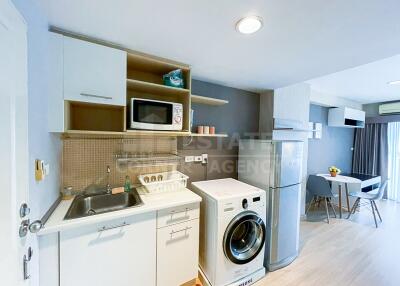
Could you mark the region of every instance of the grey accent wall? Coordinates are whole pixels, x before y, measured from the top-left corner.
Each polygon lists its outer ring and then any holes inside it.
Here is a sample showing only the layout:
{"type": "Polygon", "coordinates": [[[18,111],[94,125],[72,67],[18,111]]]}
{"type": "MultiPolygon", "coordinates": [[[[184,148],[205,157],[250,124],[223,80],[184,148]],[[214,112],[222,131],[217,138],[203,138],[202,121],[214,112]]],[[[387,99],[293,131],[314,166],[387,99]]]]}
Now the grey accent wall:
{"type": "Polygon", "coordinates": [[[196,104],[192,104],[192,108],[194,111],[194,118],[193,127],[195,131],[197,125],[203,125],[216,126],[216,133],[227,133],[231,135],[238,132],[242,136],[246,133],[257,133],[259,124],[259,105],[260,99],[259,94],[224,86],[197,80],[192,80],[192,94],[222,99],[229,100],[229,104],[219,106],[215,106],[196,104]]]}
{"type": "Polygon", "coordinates": [[[213,106],[197,104],[191,104],[194,111],[194,120],[193,129],[196,130],[196,125],[205,125],[216,126],[216,133],[229,133],[229,138],[210,138],[206,137],[192,138],[178,138],[178,152],[180,156],[199,155],[206,152],[209,156],[207,166],[200,163],[185,163],[180,166],[180,170],[189,176],[191,181],[209,180],[230,177],[237,178],[238,139],[249,134],[258,134],[259,118],[259,110],[260,98],[259,94],[224,86],[196,80],[192,80],[192,93],[198,95],[230,100],[228,104],[220,106],[213,106]]]}
{"type": "Polygon", "coordinates": [[[310,107],[310,114],[309,118],[310,122],[317,122],[322,123],[323,127],[322,135],[322,139],[309,139],[308,152],[308,161],[307,172],[308,174],[327,173],[330,166],[334,165],[340,168],[344,172],[350,172],[352,165],[352,150],[354,138],[354,129],[350,128],[331,127],[327,126],[329,108],[311,104],[310,107]]]}
{"type": "Polygon", "coordinates": [[[382,103],[374,103],[370,104],[364,104],[362,107],[365,112],[366,112],[366,117],[374,117],[379,116],[379,105],[382,103]]]}

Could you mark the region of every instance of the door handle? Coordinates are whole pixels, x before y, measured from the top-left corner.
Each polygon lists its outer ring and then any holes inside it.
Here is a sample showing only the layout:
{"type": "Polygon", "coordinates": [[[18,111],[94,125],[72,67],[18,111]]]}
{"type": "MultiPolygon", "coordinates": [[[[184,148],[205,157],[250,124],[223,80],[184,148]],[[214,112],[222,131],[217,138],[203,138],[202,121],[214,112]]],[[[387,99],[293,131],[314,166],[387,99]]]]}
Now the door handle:
{"type": "Polygon", "coordinates": [[[129,223],[124,222],[118,225],[110,226],[108,227],[104,226],[99,229],[98,228],[98,232],[101,232],[114,229],[119,228],[126,226],[130,225],[129,224],[129,223]]]}
{"type": "Polygon", "coordinates": [[[31,223],[29,219],[27,219],[22,221],[19,230],[19,236],[22,238],[26,237],[26,236],[29,230],[31,233],[35,233],[39,232],[43,225],[41,221],[39,220],[37,220],[31,223]]]}
{"type": "Polygon", "coordinates": [[[26,280],[30,279],[29,268],[28,270],[28,265],[31,260],[33,253],[33,251],[31,247],[28,248],[28,253],[23,256],[23,276],[24,280],[26,280]]]}
{"type": "Polygon", "coordinates": [[[88,97],[91,97],[98,98],[111,100],[113,98],[108,96],[103,96],[94,94],[84,93],[80,93],[80,95],[88,97]]]}

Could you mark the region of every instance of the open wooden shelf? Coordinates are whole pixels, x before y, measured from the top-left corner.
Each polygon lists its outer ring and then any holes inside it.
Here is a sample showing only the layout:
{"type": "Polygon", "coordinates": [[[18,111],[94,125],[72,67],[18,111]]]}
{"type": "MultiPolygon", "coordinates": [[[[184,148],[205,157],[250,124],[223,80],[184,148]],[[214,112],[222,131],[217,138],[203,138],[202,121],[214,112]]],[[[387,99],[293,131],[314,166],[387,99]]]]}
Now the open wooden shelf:
{"type": "Polygon", "coordinates": [[[134,90],[138,92],[141,92],[151,94],[155,94],[176,95],[186,95],[190,93],[190,90],[182,88],[171,87],[165,85],[148,82],[137,80],[131,79],[127,79],[127,86],[128,90],[134,90]]]}
{"type": "Polygon", "coordinates": [[[123,106],[89,103],[70,101],[65,101],[65,126],[66,130],[74,130],[100,132],[121,132],[125,131],[126,113],[126,108],[123,106]]]}
{"type": "Polygon", "coordinates": [[[225,100],[208,97],[196,95],[194,95],[192,93],[191,98],[192,103],[204,104],[209,105],[219,106],[222,105],[227,104],[230,102],[226,100],[225,100]]]}
{"type": "Polygon", "coordinates": [[[127,58],[127,78],[140,81],[153,83],[161,85],[163,84],[163,75],[177,69],[181,69],[183,74],[185,88],[190,90],[191,82],[190,70],[190,66],[169,60],[147,55],[140,54],[136,53],[128,53],[127,58]]]}

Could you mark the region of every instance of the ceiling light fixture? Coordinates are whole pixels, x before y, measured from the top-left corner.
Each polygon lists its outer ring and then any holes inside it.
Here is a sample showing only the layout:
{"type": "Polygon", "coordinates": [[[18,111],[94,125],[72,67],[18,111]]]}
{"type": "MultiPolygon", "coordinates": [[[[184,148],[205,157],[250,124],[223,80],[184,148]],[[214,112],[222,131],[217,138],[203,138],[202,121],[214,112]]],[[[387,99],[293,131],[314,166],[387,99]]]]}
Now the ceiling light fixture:
{"type": "Polygon", "coordinates": [[[243,34],[251,34],[257,32],[263,25],[262,18],[261,18],[257,16],[250,16],[240,19],[236,24],[236,30],[243,34]]]}
{"type": "Polygon", "coordinates": [[[394,80],[396,81],[391,81],[387,83],[390,85],[396,85],[400,84],[400,80],[394,80]]]}

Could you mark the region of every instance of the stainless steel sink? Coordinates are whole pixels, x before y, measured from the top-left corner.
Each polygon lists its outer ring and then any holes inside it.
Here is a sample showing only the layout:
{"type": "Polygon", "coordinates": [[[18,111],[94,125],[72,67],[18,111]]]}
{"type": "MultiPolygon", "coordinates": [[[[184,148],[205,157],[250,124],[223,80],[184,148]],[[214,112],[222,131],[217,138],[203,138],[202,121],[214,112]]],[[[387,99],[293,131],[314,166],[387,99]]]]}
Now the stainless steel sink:
{"type": "Polygon", "coordinates": [[[133,191],[127,193],[111,194],[101,194],[79,195],[75,197],[67,213],[64,218],[65,220],[84,217],[115,211],[122,210],[127,208],[136,207],[142,205],[143,203],[139,195],[135,189],[131,190],[133,191]]]}

